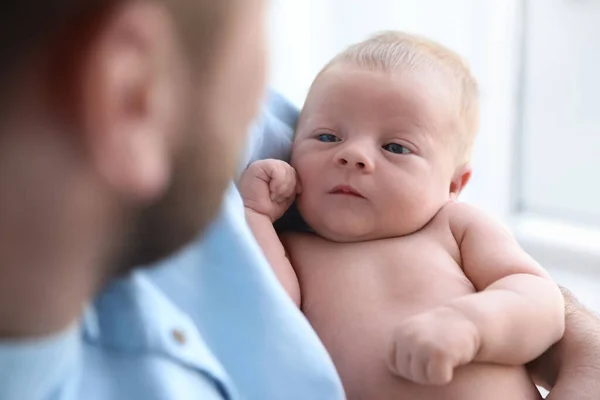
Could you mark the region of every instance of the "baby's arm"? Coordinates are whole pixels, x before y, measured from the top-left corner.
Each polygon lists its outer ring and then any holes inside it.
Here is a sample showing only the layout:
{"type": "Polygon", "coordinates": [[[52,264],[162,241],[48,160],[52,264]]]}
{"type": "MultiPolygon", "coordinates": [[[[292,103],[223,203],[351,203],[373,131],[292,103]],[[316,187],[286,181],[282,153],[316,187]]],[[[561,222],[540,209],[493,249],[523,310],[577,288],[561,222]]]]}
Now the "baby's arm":
{"type": "Polygon", "coordinates": [[[545,350],[561,338],[564,332],[564,299],[558,287],[536,261],[523,251],[509,231],[496,221],[474,208],[464,204],[454,203],[449,206],[450,227],[459,245],[464,273],[471,281],[479,293],[457,299],[448,306],[457,311],[474,324],[479,334],[479,348],[474,360],[514,365],[520,365],[530,361],[542,354],[545,350]]]}
{"type": "Polygon", "coordinates": [[[475,361],[514,365],[522,365],[542,354],[547,348],[560,339],[564,331],[564,301],[559,289],[540,266],[520,248],[516,241],[502,225],[468,205],[453,203],[445,206],[437,218],[447,218],[454,237],[459,245],[463,271],[477,289],[476,293],[457,298],[446,305],[409,317],[400,324],[395,331],[390,363],[391,371],[416,383],[437,385],[446,384],[452,380],[454,368],[475,361]]]}
{"type": "Polygon", "coordinates": [[[280,282],[295,303],[300,306],[301,299],[299,283],[296,275],[287,256],[284,248],[273,226],[273,222],[280,218],[290,206],[294,200],[299,188],[295,171],[290,165],[280,160],[269,159],[253,162],[243,175],[238,186],[244,202],[246,219],[258,243],[280,282]]]}

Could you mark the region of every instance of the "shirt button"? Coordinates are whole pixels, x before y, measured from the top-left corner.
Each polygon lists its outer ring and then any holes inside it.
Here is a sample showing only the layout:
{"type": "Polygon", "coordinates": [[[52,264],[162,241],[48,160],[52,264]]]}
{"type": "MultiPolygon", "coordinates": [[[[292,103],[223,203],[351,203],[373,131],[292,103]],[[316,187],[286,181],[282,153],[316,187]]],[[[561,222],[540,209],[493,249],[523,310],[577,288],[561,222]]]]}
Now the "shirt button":
{"type": "Polygon", "coordinates": [[[181,330],[177,329],[173,329],[171,332],[172,337],[177,343],[181,345],[185,345],[187,341],[187,339],[185,335],[181,330]]]}

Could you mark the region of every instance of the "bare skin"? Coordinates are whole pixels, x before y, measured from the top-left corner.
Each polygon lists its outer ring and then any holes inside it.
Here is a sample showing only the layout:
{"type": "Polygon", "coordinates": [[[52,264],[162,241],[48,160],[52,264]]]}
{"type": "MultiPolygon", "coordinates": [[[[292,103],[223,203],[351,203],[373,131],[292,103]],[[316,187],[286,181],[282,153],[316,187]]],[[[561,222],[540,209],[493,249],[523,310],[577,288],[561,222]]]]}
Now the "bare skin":
{"type": "MultiPolygon", "coordinates": [[[[349,399],[504,399],[527,400],[540,398],[524,367],[477,362],[456,368],[451,383],[444,385],[424,385],[396,375],[390,369],[394,335],[398,335],[398,326],[402,326],[413,317],[421,316],[478,292],[461,268],[460,249],[449,227],[450,209],[440,213],[424,230],[409,236],[358,243],[336,243],[310,234],[291,234],[284,239],[302,289],[302,309],[330,352],[342,377],[349,399]]],[[[443,357],[451,356],[446,350],[461,341],[471,342],[469,324],[463,330],[460,318],[440,319],[438,326],[430,324],[426,327],[435,337],[435,343],[423,343],[424,336],[411,337],[406,334],[396,346],[404,345],[403,357],[411,350],[433,346],[429,351],[438,352],[443,357]]],[[[518,346],[507,348],[506,356],[512,358],[513,364],[526,362],[527,355],[517,353],[518,346]]],[[[520,334],[527,335],[533,332],[523,325],[520,334]]],[[[458,344],[457,348],[469,348],[468,344],[458,344]]],[[[425,377],[414,379],[426,384],[425,377]]]]}
{"type": "Polygon", "coordinates": [[[561,338],[564,330],[564,311],[562,294],[543,269],[520,248],[508,231],[491,218],[469,206],[454,201],[471,174],[468,166],[456,165],[446,139],[451,125],[442,102],[450,101],[445,92],[426,87],[434,95],[425,97],[420,75],[397,76],[339,66],[321,76],[309,95],[294,144],[291,166],[278,160],[262,160],[250,166],[239,185],[245,202],[248,222],[281,282],[306,315],[332,355],[343,381],[349,399],[537,399],[541,398],[524,366],[561,338]],[[279,239],[272,225],[294,200],[315,234],[289,234],[279,239]]]}
{"type": "Polygon", "coordinates": [[[530,372],[535,379],[536,383],[551,391],[546,400],[568,400],[572,399],[585,400],[595,400],[600,390],[600,368],[598,364],[600,357],[600,321],[597,315],[587,309],[564,287],[562,291],[565,299],[566,327],[564,337],[540,357],[528,365],[530,372]]]}

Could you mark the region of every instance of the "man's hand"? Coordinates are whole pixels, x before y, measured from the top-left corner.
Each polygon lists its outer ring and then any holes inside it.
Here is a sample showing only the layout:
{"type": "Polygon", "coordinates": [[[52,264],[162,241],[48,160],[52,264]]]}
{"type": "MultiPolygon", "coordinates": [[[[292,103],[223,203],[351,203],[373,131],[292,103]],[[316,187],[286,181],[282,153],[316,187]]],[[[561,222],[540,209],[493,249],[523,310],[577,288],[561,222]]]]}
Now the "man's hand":
{"type": "Polygon", "coordinates": [[[419,384],[432,385],[442,385],[447,384],[452,380],[454,368],[472,362],[479,349],[480,343],[479,334],[475,325],[469,320],[458,312],[450,308],[442,307],[410,317],[395,331],[394,344],[390,368],[397,375],[419,384]]]}
{"type": "Polygon", "coordinates": [[[600,319],[576,300],[566,289],[562,289],[565,301],[566,327],[564,337],[540,357],[528,365],[529,370],[537,384],[551,391],[546,400],[598,400],[600,391],[600,319]]]}
{"type": "Polygon", "coordinates": [[[244,202],[244,206],[260,214],[268,216],[272,223],[281,217],[294,201],[296,196],[300,191],[300,189],[294,168],[284,161],[270,159],[253,162],[242,176],[239,185],[239,189],[244,202]]]}

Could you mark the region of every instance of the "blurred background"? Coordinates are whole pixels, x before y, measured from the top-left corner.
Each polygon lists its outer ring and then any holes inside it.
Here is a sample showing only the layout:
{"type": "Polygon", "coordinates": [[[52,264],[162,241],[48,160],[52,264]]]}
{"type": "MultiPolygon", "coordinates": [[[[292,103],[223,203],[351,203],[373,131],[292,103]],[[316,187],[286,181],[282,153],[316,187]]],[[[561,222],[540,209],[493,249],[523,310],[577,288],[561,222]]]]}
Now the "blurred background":
{"type": "Polygon", "coordinates": [[[270,85],[301,107],[313,78],[332,57],[349,45],[381,30],[394,29],[425,35],[455,50],[467,59],[481,86],[481,127],[473,160],[474,176],[462,200],[478,205],[503,220],[513,231],[525,249],[549,270],[556,280],[567,287],[596,312],[600,312],[600,137],[600,102],[596,99],[600,91],[600,0],[506,0],[500,1],[458,0],[271,0],[270,26],[271,66],[270,85]]]}

